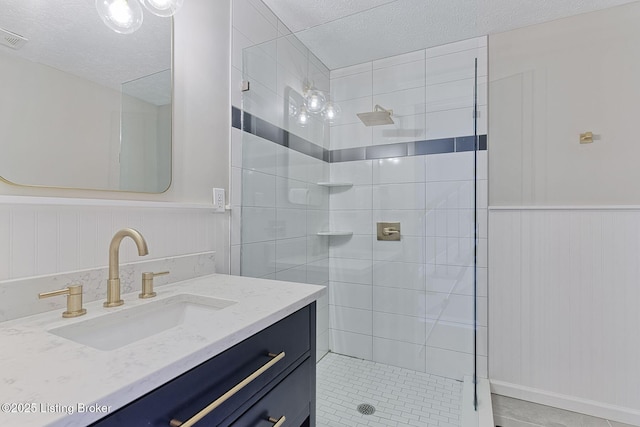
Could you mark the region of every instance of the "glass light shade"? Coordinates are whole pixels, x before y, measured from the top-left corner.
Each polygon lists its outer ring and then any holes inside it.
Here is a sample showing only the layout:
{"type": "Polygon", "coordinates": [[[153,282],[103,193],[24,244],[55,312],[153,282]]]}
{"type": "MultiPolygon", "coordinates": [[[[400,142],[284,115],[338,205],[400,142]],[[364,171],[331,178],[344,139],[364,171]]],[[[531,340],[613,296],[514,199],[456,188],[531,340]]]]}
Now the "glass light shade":
{"type": "Polygon", "coordinates": [[[147,10],[156,15],[162,17],[166,17],[173,16],[176,12],[182,5],[184,0],[140,0],[147,10]]]}
{"type": "Polygon", "coordinates": [[[131,34],[141,27],[143,20],[143,14],[142,9],[137,0],[96,0],[96,8],[100,17],[107,26],[114,31],[121,34],[131,34]]]}
{"type": "Polygon", "coordinates": [[[303,105],[300,109],[296,118],[296,121],[299,126],[303,127],[307,125],[310,119],[308,110],[303,105]]]}
{"type": "Polygon", "coordinates": [[[341,107],[330,100],[329,102],[327,102],[322,110],[322,115],[325,120],[330,123],[335,121],[340,115],[341,111],[341,107]]]}
{"type": "Polygon", "coordinates": [[[318,90],[313,89],[306,92],[306,107],[310,113],[320,113],[324,106],[325,106],[326,100],[324,93],[318,90]]]}

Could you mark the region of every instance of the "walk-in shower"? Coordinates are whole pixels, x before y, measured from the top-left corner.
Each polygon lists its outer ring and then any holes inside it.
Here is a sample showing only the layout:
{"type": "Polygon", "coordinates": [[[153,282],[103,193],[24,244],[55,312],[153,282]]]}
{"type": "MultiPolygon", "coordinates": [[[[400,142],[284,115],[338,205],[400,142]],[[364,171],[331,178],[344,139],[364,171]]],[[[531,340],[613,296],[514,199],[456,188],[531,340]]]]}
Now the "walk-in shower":
{"type": "Polygon", "coordinates": [[[474,378],[486,376],[486,83],[486,38],[477,38],[448,45],[397,54],[331,69],[305,43],[318,28],[285,35],[242,49],[241,78],[251,83],[234,115],[235,139],[242,148],[240,161],[234,162],[234,188],[242,187],[234,209],[235,255],[242,275],[326,285],[329,293],[317,304],[318,426],[403,425],[462,425],[465,411],[474,412],[474,378]],[[340,108],[341,115],[328,118],[309,111],[306,95],[311,87],[340,108]],[[400,240],[377,239],[377,223],[398,223],[388,230],[401,230],[400,240]]]}

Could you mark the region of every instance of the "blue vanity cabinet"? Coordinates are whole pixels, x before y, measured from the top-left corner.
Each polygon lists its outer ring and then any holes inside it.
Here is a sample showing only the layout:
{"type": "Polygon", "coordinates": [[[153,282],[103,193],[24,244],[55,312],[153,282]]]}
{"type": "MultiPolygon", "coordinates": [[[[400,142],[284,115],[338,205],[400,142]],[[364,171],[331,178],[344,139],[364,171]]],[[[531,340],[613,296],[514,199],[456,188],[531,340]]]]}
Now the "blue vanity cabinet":
{"type": "Polygon", "coordinates": [[[128,426],[139,426],[168,427],[186,421],[256,372],[262,372],[250,382],[196,423],[197,427],[212,426],[227,427],[272,426],[284,416],[286,420],[282,425],[288,427],[315,427],[315,324],[316,306],[314,302],[207,361],[141,397],[92,425],[97,427],[128,426]]]}
{"type": "Polygon", "coordinates": [[[232,422],[231,427],[272,427],[276,422],[284,417],[284,426],[302,426],[309,415],[309,400],[307,391],[311,386],[311,379],[308,374],[309,370],[309,364],[314,363],[308,358],[299,369],[295,370],[247,411],[232,422]]]}

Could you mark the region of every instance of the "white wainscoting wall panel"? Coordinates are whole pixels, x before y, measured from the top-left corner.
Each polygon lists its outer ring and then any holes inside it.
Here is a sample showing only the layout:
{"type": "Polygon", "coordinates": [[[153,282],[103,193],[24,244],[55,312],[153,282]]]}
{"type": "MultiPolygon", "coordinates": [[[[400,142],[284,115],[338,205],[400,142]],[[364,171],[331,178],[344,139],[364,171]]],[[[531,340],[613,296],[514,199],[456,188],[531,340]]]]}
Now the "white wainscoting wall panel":
{"type": "Polygon", "coordinates": [[[489,215],[489,372],[494,392],[526,399],[640,426],[640,309],[640,207],[537,208],[492,208],[489,215]]]}
{"type": "MultiPolygon", "coordinates": [[[[96,201],[97,206],[91,206],[91,201],[79,200],[74,204],[62,204],[67,199],[41,204],[30,203],[31,198],[24,198],[24,203],[0,203],[0,281],[21,278],[100,267],[108,265],[108,250],[111,239],[117,230],[127,227],[139,230],[147,241],[150,254],[143,259],[156,259],[217,250],[217,240],[226,241],[226,214],[213,214],[210,207],[181,207],[177,204],[158,203],[159,207],[151,207],[152,202],[143,203],[138,207],[113,201],[111,205],[107,202],[96,201]]],[[[141,260],[132,241],[125,239],[121,244],[120,261],[126,263],[141,260]]],[[[228,271],[227,252],[222,250],[217,271],[223,273],[228,271]]]]}

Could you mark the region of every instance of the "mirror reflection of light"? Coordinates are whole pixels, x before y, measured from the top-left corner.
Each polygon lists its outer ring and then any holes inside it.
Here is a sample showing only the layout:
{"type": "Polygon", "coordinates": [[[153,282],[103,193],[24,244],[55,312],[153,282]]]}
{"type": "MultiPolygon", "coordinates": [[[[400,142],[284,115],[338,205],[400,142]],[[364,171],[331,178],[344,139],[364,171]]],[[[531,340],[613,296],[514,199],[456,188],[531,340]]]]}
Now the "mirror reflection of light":
{"type": "Polygon", "coordinates": [[[170,7],[172,2],[170,1],[172,0],[147,0],[148,2],[156,8],[162,10],[164,10],[170,7]]]}
{"type": "Polygon", "coordinates": [[[297,123],[301,126],[305,126],[308,122],[309,118],[309,114],[305,107],[301,107],[297,117],[297,123]]]}
{"type": "Polygon", "coordinates": [[[183,0],[140,0],[147,10],[156,15],[162,17],[168,17],[174,15],[177,11],[183,4],[183,0]]]}
{"type": "Polygon", "coordinates": [[[109,7],[109,13],[113,20],[118,24],[124,27],[130,25],[133,19],[133,14],[131,9],[127,1],[123,0],[119,0],[112,3],[109,7]]]}
{"type": "Polygon", "coordinates": [[[143,13],[140,4],[135,0],[96,0],[95,5],[99,15],[107,27],[120,34],[131,34],[141,27],[143,20],[143,13]]]}
{"type": "Polygon", "coordinates": [[[290,117],[296,117],[298,113],[298,107],[294,100],[290,98],[289,103],[289,112],[288,112],[290,117]]]}
{"type": "MultiPolygon", "coordinates": [[[[105,24],[114,31],[121,34],[129,34],[134,32],[142,26],[143,16],[142,8],[137,0],[95,0],[95,4],[99,15],[105,24]]],[[[175,14],[178,9],[182,6],[184,0],[139,0],[149,12],[161,17],[169,17],[175,14]]]]}

